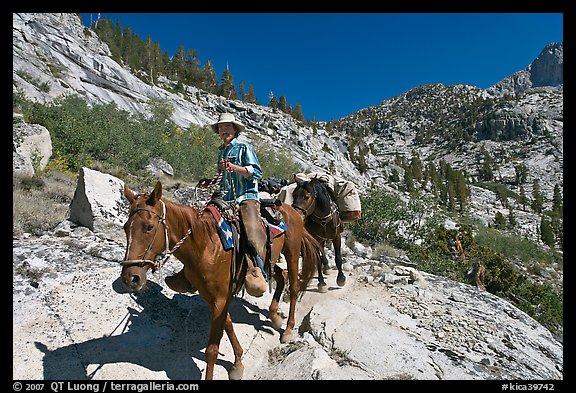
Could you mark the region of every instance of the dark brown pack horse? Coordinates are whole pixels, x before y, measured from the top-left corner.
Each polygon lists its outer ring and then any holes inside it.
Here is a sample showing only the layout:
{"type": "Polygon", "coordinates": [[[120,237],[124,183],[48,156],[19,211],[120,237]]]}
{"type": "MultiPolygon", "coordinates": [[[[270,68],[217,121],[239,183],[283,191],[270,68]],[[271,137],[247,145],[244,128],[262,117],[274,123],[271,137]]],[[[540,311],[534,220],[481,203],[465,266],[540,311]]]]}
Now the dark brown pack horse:
{"type": "MultiPolygon", "coordinates": [[[[124,226],[127,239],[127,250],[122,264],[121,279],[129,291],[139,291],[144,287],[148,270],[165,254],[174,250],[173,255],[184,264],[184,277],[196,288],[211,310],[211,326],[205,354],[207,365],[205,379],[212,379],[221,339],[225,330],[233,348],[235,359],[229,374],[229,379],[242,379],[244,367],[241,361],[243,350],[235,334],[232,321],[228,310],[234,295],[231,274],[233,250],[225,251],[218,235],[217,223],[211,214],[195,208],[175,203],[162,198],[162,184],[158,182],[151,193],[136,194],[124,185],[124,193],[131,205],[128,219],[124,226]]],[[[275,238],[271,247],[272,261],[278,261],[280,253],[284,254],[287,264],[290,298],[289,316],[286,327],[281,336],[281,343],[291,341],[295,322],[295,309],[298,297],[306,288],[321,259],[322,249],[317,241],[306,231],[300,214],[287,204],[279,207],[288,228],[283,235],[275,238]],[[302,268],[299,282],[299,259],[302,255],[302,268]]],[[[274,328],[280,331],[282,320],[278,313],[279,300],[285,285],[284,271],[275,263],[274,268],[275,290],[269,309],[271,322],[274,328]]],[[[236,286],[235,293],[240,290],[242,286],[236,286]]]]}
{"type": "MultiPolygon", "coordinates": [[[[305,227],[308,231],[321,245],[324,250],[327,241],[331,241],[334,248],[336,268],[338,269],[337,284],[344,287],[346,278],[342,270],[341,235],[343,227],[338,208],[335,202],[335,198],[326,184],[316,178],[313,178],[309,181],[298,181],[297,185],[292,194],[293,198],[292,207],[300,212],[304,215],[305,227]]],[[[326,292],[327,288],[320,268],[318,268],[318,290],[321,292],[326,292]]],[[[323,251],[321,257],[324,274],[328,274],[328,261],[323,251]]]]}

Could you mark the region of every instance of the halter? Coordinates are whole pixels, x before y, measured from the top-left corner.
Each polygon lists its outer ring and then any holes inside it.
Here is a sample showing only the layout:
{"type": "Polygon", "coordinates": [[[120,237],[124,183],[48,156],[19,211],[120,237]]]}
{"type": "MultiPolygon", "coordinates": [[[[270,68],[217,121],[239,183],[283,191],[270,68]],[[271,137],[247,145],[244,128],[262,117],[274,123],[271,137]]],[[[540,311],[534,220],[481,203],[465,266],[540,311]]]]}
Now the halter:
{"type": "Polygon", "coordinates": [[[307,209],[293,203],[292,206],[294,209],[304,213],[305,217],[309,217],[310,219],[323,227],[327,227],[325,226],[336,217],[338,218],[338,221],[335,226],[339,226],[341,222],[338,212],[338,208],[336,204],[333,200],[330,200],[330,210],[328,214],[324,216],[319,216],[313,213],[317,207],[317,191],[315,190],[313,194],[313,201],[307,209]]]}
{"type": "MultiPolygon", "coordinates": [[[[155,240],[158,228],[157,226],[153,237],[146,250],[142,259],[130,260],[125,260],[118,262],[123,266],[136,266],[143,267],[150,263],[153,273],[169,258],[171,254],[177,250],[191,233],[191,228],[189,228],[185,236],[177,242],[173,248],[169,250],[168,232],[168,228],[165,220],[166,216],[166,205],[161,199],[162,209],[162,216],[152,210],[144,208],[137,208],[130,212],[130,216],[140,211],[147,211],[157,216],[160,224],[164,225],[165,248],[163,252],[155,257],[154,260],[146,259],[146,254],[150,251],[155,240]]],[[[128,255],[128,244],[127,246],[126,255],[128,255]]]]}
{"type": "Polygon", "coordinates": [[[313,201],[307,209],[306,209],[299,205],[297,205],[293,203],[292,206],[294,209],[299,211],[303,213],[305,217],[307,217],[311,215],[316,208],[316,196],[317,196],[316,192],[314,192],[313,197],[313,201]]]}

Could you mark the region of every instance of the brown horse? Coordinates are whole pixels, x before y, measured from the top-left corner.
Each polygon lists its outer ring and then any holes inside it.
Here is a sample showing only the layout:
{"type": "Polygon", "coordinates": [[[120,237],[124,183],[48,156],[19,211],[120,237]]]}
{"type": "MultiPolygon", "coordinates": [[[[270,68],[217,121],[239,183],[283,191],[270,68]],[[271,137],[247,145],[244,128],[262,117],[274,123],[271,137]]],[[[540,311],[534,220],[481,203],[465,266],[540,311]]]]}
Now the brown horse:
{"type": "MultiPolygon", "coordinates": [[[[123,225],[127,240],[127,247],[121,273],[123,284],[131,291],[139,291],[145,286],[148,268],[156,268],[158,259],[170,252],[184,264],[183,274],[186,280],[196,288],[211,310],[211,328],[205,354],[207,365],[205,379],[212,379],[221,339],[225,330],[232,345],[236,359],[229,373],[229,379],[242,379],[244,366],[241,361],[243,350],[235,334],[232,321],[228,310],[234,295],[241,289],[241,285],[233,286],[232,274],[233,249],[225,251],[219,238],[217,224],[211,213],[169,201],[162,197],[162,185],[158,181],[151,193],[135,194],[125,185],[124,194],[131,204],[128,221],[123,225]]],[[[295,308],[298,297],[305,290],[316,268],[321,262],[322,249],[317,241],[306,231],[300,214],[288,205],[281,205],[279,209],[288,228],[283,235],[275,238],[271,247],[272,261],[278,261],[280,253],[284,254],[287,263],[290,297],[289,316],[286,327],[281,336],[281,343],[291,341],[295,322],[295,308]],[[302,269],[299,282],[299,259],[302,255],[302,269]]],[[[279,301],[285,285],[284,270],[274,263],[274,276],[276,287],[269,309],[271,323],[279,331],[283,322],[278,314],[279,301]]]]}
{"type": "MultiPolygon", "coordinates": [[[[342,266],[343,260],[341,252],[341,235],[343,227],[338,208],[335,202],[335,199],[327,185],[314,177],[311,181],[298,181],[297,185],[292,194],[293,198],[292,207],[300,212],[304,215],[305,227],[321,245],[323,250],[328,239],[332,242],[334,249],[336,266],[338,270],[337,284],[344,287],[346,278],[342,270],[342,266]]],[[[318,272],[318,278],[319,282],[318,287],[320,292],[326,292],[326,285],[319,267],[318,272]]],[[[327,274],[328,270],[328,261],[323,251],[321,256],[324,273],[327,274]]]]}

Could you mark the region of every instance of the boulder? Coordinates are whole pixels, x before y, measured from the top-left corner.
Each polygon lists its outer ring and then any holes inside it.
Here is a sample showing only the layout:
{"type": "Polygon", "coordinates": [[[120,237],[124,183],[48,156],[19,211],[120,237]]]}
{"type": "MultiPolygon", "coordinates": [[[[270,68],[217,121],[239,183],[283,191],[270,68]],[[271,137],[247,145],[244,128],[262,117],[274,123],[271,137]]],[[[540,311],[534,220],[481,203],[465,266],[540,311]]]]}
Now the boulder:
{"type": "Polygon", "coordinates": [[[34,176],[36,170],[40,170],[45,168],[52,154],[52,146],[50,134],[46,128],[40,125],[22,122],[13,125],[13,175],[23,177],[30,177],[34,176]]]}
{"type": "Polygon", "coordinates": [[[113,176],[83,167],[80,171],[79,177],[73,199],[70,206],[70,221],[88,228],[97,235],[103,238],[125,243],[125,235],[123,231],[123,224],[127,221],[129,205],[123,194],[124,182],[113,176]]]}

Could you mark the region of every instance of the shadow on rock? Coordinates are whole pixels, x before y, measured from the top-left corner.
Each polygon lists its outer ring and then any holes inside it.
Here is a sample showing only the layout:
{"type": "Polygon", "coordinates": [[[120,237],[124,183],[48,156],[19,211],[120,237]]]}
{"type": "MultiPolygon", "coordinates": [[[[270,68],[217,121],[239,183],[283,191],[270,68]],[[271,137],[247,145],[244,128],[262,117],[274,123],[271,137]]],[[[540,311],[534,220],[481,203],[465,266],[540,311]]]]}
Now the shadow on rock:
{"type": "MultiPolygon", "coordinates": [[[[35,347],[43,353],[44,379],[56,380],[61,379],[79,380],[92,379],[100,368],[107,364],[127,363],[137,365],[152,371],[164,371],[169,379],[180,380],[194,380],[202,378],[204,370],[200,370],[192,358],[205,361],[204,351],[208,340],[211,315],[206,303],[200,296],[176,294],[173,298],[166,297],[162,292],[162,287],[149,280],[146,287],[142,292],[129,294],[141,308],[140,311],[127,306],[127,313],[110,334],[102,337],[72,344],[51,350],[42,342],[35,342],[35,347]]],[[[274,331],[268,319],[268,311],[253,305],[243,299],[233,299],[229,312],[235,324],[250,324],[257,330],[262,330],[274,335],[274,331]],[[262,315],[266,318],[263,322],[258,314],[262,315]]],[[[118,370],[113,372],[121,379],[137,379],[132,368],[124,373],[121,369],[123,364],[117,364],[118,370]]],[[[129,293],[123,289],[122,282],[118,279],[111,285],[117,293],[129,293]]],[[[229,371],[233,363],[220,357],[216,363],[229,371]]],[[[224,333],[223,340],[229,339],[224,333]]]]}

